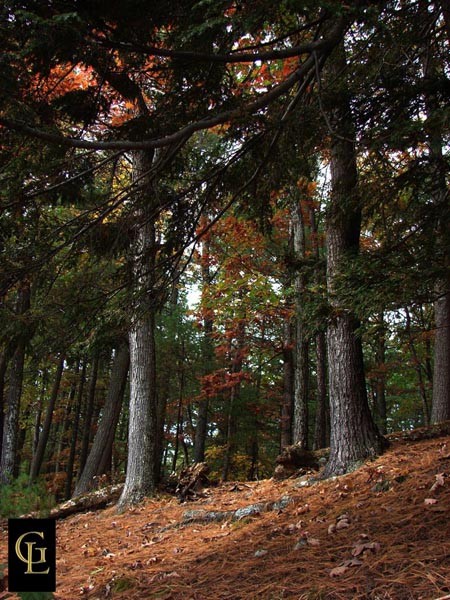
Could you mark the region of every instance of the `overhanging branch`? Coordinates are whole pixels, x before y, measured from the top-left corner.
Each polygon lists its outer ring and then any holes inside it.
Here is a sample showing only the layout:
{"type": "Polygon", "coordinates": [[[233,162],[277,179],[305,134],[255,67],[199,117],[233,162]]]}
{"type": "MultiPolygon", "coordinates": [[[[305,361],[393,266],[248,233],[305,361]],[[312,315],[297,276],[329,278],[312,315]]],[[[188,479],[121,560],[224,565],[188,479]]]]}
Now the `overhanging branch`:
{"type": "MultiPolygon", "coordinates": [[[[291,89],[295,84],[304,79],[315,66],[315,59],[312,52],[307,59],[289,76],[282,82],[255,100],[239,108],[219,112],[215,115],[198,120],[189,124],[175,132],[159,138],[139,141],[125,140],[99,141],[73,138],[41,130],[25,123],[4,117],[0,117],[0,125],[8,129],[13,130],[27,136],[42,140],[49,143],[67,147],[90,149],[124,151],[155,149],[170,146],[190,137],[197,131],[208,129],[253,114],[266,107],[291,89]]],[[[348,25],[348,19],[341,16],[326,38],[308,45],[309,51],[314,46],[314,54],[322,56],[327,54],[333,49],[343,36],[348,25]]]]}

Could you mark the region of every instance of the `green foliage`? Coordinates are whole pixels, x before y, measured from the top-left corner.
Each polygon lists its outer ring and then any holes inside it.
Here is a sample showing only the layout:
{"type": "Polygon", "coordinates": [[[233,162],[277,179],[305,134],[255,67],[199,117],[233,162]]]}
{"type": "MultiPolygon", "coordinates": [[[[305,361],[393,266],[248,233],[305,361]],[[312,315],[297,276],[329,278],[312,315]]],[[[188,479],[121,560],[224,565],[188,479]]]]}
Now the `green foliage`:
{"type": "Polygon", "coordinates": [[[48,516],[49,512],[55,501],[53,497],[49,495],[42,480],[30,485],[28,475],[22,473],[18,478],[8,485],[4,486],[0,489],[0,516],[3,518],[16,518],[32,512],[38,512],[40,517],[44,517],[48,516]]]}
{"type": "Polygon", "coordinates": [[[26,591],[28,592],[18,592],[18,596],[23,600],[51,600],[55,597],[54,596],[52,592],[41,591],[37,592],[30,592],[26,591]]]}

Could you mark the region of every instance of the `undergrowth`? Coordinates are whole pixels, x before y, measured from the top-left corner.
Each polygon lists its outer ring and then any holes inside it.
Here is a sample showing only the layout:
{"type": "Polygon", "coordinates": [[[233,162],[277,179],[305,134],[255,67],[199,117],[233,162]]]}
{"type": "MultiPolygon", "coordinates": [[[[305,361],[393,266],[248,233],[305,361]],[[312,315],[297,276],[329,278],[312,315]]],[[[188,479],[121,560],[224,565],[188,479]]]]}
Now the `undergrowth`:
{"type": "Polygon", "coordinates": [[[43,481],[38,481],[31,484],[29,478],[26,474],[22,474],[15,480],[9,484],[0,488],[0,518],[15,518],[30,513],[38,513],[39,517],[46,518],[49,514],[50,510],[55,504],[55,500],[53,496],[49,494],[43,481]]]}

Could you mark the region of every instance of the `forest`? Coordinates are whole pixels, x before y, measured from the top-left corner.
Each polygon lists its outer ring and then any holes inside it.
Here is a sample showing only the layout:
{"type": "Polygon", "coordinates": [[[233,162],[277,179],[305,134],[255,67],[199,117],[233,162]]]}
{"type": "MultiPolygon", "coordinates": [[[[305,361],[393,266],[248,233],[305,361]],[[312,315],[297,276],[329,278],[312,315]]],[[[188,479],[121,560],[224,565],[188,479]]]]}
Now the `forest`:
{"type": "Polygon", "coordinates": [[[48,495],[61,502],[108,483],[125,483],[117,504],[119,511],[156,494],[159,484],[190,464],[207,462],[210,481],[253,481],[271,477],[280,451],[294,444],[302,450],[330,449],[323,477],[345,474],[387,450],[387,434],[450,420],[450,242],[449,161],[450,109],[450,8],[445,0],[279,0],[174,0],[170,2],[138,0],[3,0],[0,11],[0,219],[0,510],[7,509],[8,490],[44,501],[48,495]]]}

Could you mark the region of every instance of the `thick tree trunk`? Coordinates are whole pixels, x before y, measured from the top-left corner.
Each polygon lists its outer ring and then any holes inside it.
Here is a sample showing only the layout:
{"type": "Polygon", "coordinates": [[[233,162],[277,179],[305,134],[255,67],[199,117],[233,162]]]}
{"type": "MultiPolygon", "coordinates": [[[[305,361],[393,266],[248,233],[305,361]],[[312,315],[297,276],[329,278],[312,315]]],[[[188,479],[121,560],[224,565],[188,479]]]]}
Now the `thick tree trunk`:
{"type": "Polygon", "coordinates": [[[61,356],[57,366],[54,383],[47,408],[42,430],[40,433],[35,453],[33,459],[30,472],[30,481],[34,481],[38,477],[43,461],[45,450],[47,446],[54,410],[59,391],[62,376],[64,367],[64,356],[61,356]]]}
{"type": "Polygon", "coordinates": [[[155,490],[157,475],[155,467],[157,458],[157,418],[155,328],[156,299],[155,294],[155,221],[154,208],[156,204],[153,187],[146,179],[146,174],[151,168],[153,156],[145,152],[136,152],[133,161],[133,174],[135,179],[139,179],[141,187],[144,191],[138,194],[135,212],[135,229],[131,247],[134,288],[133,320],[129,334],[130,358],[130,395],[127,474],[124,489],[118,504],[119,511],[128,505],[140,502],[146,496],[153,494],[155,490]]]}
{"type": "Polygon", "coordinates": [[[329,446],[329,434],[328,429],[329,418],[326,375],[326,341],[325,332],[319,331],[316,335],[316,368],[317,390],[317,399],[313,447],[314,451],[329,446]]]}
{"type": "MultiPolygon", "coordinates": [[[[303,303],[304,289],[304,277],[301,272],[297,272],[294,279],[295,295],[295,324],[294,347],[294,396],[293,419],[293,432],[292,437],[293,443],[305,449],[308,447],[308,410],[309,388],[309,343],[305,336],[304,327],[303,303]]],[[[299,202],[297,201],[291,212],[294,260],[300,260],[304,258],[305,248],[305,233],[301,207],[299,202]]]]}
{"type": "Polygon", "coordinates": [[[433,388],[431,423],[438,423],[446,420],[450,420],[450,295],[449,286],[440,290],[441,295],[434,303],[436,334],[435,332],[434,355],[433,388]]]}
{"type": "MultiPolygon", "coordinates": [[[[450,237],[447,212],[444,208],[443,214],[439,214],[436,225],[436,254],[443,257],[441,266],[444,273],[436,282],[435,289],[437,298],[434,304],[435,318],[435,334],[432,407],[430,420],[433,424],[450,418],[450,275],[450,259],[449,255],[450,237]]],[[[447,184],[448,170],[448,164],[443,152],[445,144],[443,137],[443,127],[440,115],[443,104],[436,93],[429,92],[425,98],[427,117],[425,125],[429,150],[430,172],[430,192],[436,207],[448,207],[449,199],[449,193],[447,184]]],[[[423,65],[426,78],[430,80],[443,78],[445,69],[440,58],[435,56],[436,49],[434,44],[429,37],[427,41],[428,46],[423,65]]],[[[450,10],[447,2],[440,2],[434,9],[434,14],[430,15],[428,3],[423,2],[421,8],[425,18],[432,19],[437,23],[441,9],[444,19],[447,35],[450,36],[450,10]]]]}
{"type": "MultiPolygon", "coordinates": [[[[23,332],[20,336],[10,364],[9,386],[6,401],[6,411],[4,422],[2,445],[2,452],[0,464],[0,483],[7,484],[13,478],[18,444],[18,434],[20,407],[20,402],[22,393],[25,353],[26,344],[28,337],[28,332],[23,332]]],[[[18,292],[16,311],[17,315],[23,315],[30,309],[30,286],[28,282],[24,282],[21,286],[18,292]]]]}
{"type": "Polygon", "coordinates": [[[93,485],[95,476],[103,474],[109,458],[109,463],[115,433],[121,410],[124,391],[128,374],[129,364],[129,353],[128,346],[124,344],[116,350],[111,372],[111,377],[107,397],[102,412],[102,416],[90,451],[80,477],[76,485],[73,496],[78,496],[89,491],[93,485]]]}
{"type": "MultiPolygon", "coordinates": [[[[333,92],[333,100],[328,117],[333,130],[331,148],[331,194],[326,226],[327,244],[327,285],[332,313],[327,332],[331,430],[330,457],[325,470],[325,476],[341,474],[351,470],[366,458],[375,456],[383,450],[383,441],[372,419],[367,398],[361,340],[357,333],[359,323],[346,306],[342,305],[337,287],[337,278],[348,262],[359,250],[361,215],[360,201],[357,190],[357,172],[353,130],[348,96],[342,89],[333,92]]],[[[342,82],[346,64],[343,43],[330,59],[329,80],[342,82]]]]}

